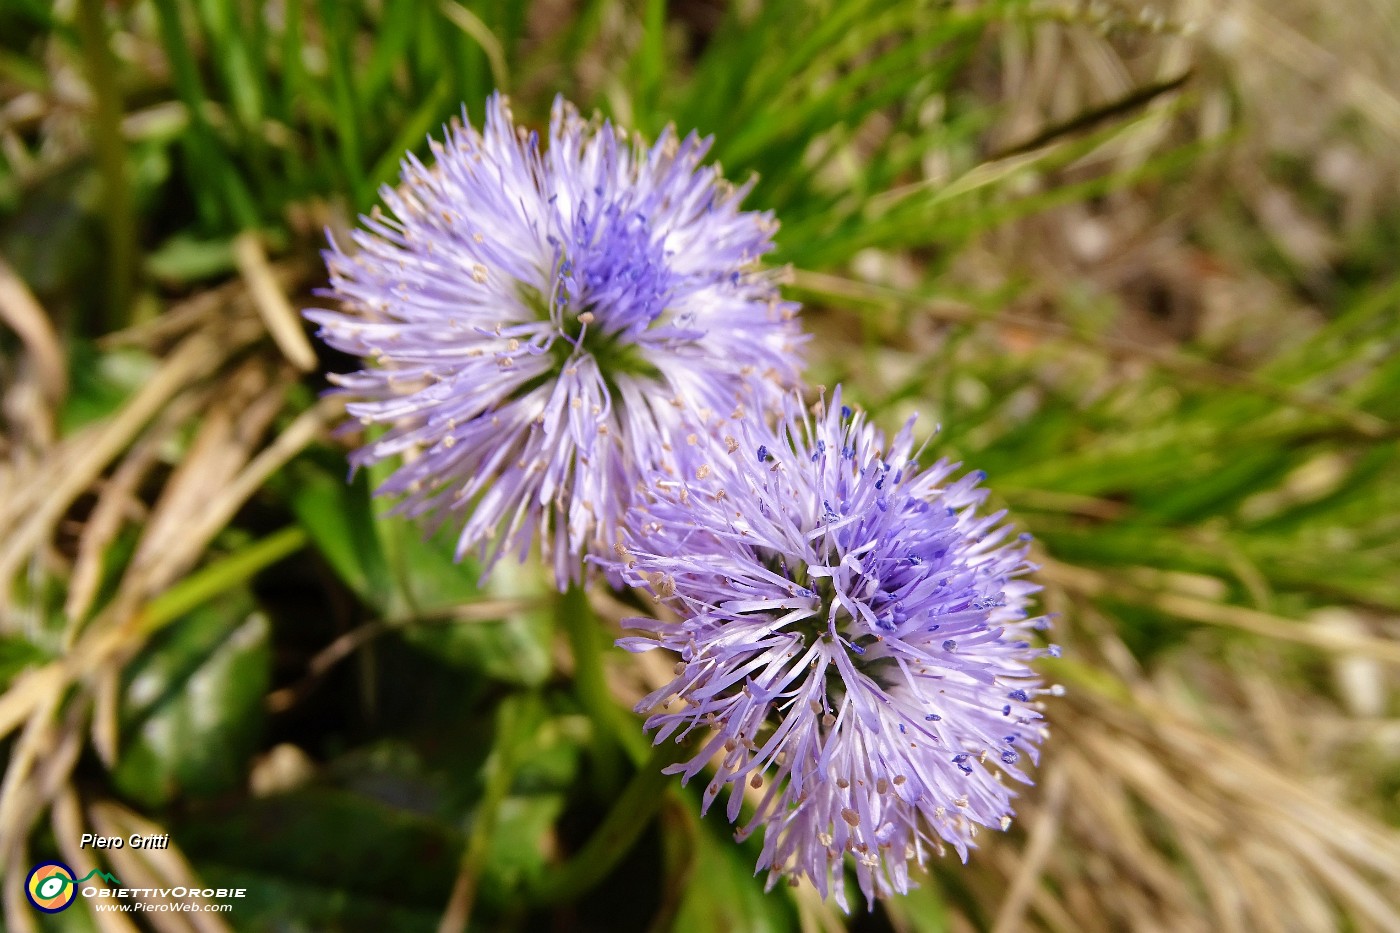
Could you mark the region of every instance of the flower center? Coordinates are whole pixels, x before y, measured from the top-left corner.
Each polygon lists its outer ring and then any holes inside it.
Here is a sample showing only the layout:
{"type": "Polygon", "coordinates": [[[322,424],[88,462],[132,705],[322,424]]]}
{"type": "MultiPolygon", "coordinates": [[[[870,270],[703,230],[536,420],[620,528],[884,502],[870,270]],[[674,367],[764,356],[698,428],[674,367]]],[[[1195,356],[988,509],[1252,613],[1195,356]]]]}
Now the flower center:
{"type": "Polygon", "coordinates": [[[675,276],[661,240],[655,237],[646,215],[627,204],[613,203],[602,205],[581,203],[572,219],[572,235],[566,238],[570,246],[559,245],[555,268],[558,299],[565,318],[596,314],[595,327],[610,334],[640,334],[660,318],[673,291],[675,276]]]}
{"type": "Polygon", "coordinates": [[[774,573],[784,576],[816,598],[819,604],[809,615],[788,624],[786,630],[802,636],[804,647],[810,647],[819,640],[830,642],[832,638],[832,629],[850,645],[850,650],[858,656],[863,655],[868,647],[876,641],[875,636],[864,630],[838,598],[835,582],[828,576],[812,578],[805,563],[790,568],[785,561],[775,555],[759,556],[760,560],[774,573]]]}
{"type": "MultiPolygon", "coordinates": [[[[622,331],[605,329],[601,320],[604,315],[595,309],[597,303],[589,303],[576,313],[569,306],[563,309],[559,328],[549,350],[556,370],[562,370],[577,353],[584,352],[592,356],[610,390],[616,389],[614,380],[620,376],[660,377],[660,372],[639,346],[622,331]]],[[[518,288],[521,299],[540,321],[551,321],[551,311],[547,297],[533,286],[521,282],[518,288]]]]}

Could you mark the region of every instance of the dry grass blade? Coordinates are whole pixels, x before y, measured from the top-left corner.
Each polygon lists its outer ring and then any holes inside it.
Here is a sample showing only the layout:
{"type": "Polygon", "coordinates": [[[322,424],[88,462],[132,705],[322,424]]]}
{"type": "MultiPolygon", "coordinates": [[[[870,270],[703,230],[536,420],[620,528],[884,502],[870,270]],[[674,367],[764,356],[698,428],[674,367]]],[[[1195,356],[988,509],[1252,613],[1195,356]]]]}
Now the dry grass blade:
{"type": "MultiPolygon", "coordinates": [[[[1123,774],[1130,768],[1121,766],[1115,758],[1114,770],[1105,769],[1101,757],[1086,755],[1068,772],[1074,776],[1078,792],[1084,793],[1084,811],[1076,816],[1094,821],[1096,846],[1091,851],[1109,862],[1123,889],[1104,892],[1107,897],[1131,897],[1144,895],[1162,907],[1162,912],[1181,917],[1192,916],[1190,893],[1183,890],[1171,863],[1154,846],[1146,829],[1140,822],[1135,797],[1145,787],[1152,791],[1163,791],[1165,803],[1152,798],[1161,813],[1169,818],[1195,809],[1189,800],[1183,802],[1184,795],[1159,773],[1123,774]],[[1104,781],[1105,775],[1112,775],[1112,781],[1104,781]],[[1155,778],[1160,784],[1147,783],[1155,778]]],[[[1114,753],[1119,743],[1099,736],[1106,743],[1099,746],[1100,753],[1114,753]]],[[[1136,763],[1140,765],[1143,756],[1138,755],[1136,763]]]]}
{"type": "MultiPolygon", "coordinates": [[[[132,629],[129,624],[124,626],[106,626],[99,631],[86,633],[69,653],[40,667],[23,670],[0,696],[0,738],[7,736],[27,720],[33,721],[37,711],[45,708],[45,704],[60,696],[73,681],[90,676],[99,669],[111,663],[114,653],[136,650],[131,640],[132,629]]],[[[13,753],[6,769],[15,769],[17,755],[13,753]]]]}
{"type": "Polygon", "coordinates": [[[197,335],[182,343],[166,360],[139,392],[109,420],[68,440],[55,454],[56,463],[42,463],[28,486],[11,501],[0,521],[14,530],[0,546],[0,605],[7,598],[8,582],[31,553],[53,534],[56,524],[77,497],[94,483],[103,470],[120,454],[161,408],[193,379],[211,370],[222,356],[216,341],[197,335]]]}
{"type": "Polygon", "coordinates": [[[1400,833],[1354,812],[1231,743],[1180,722],[1162,723],[1156,734],[1168,745],[1162,752],[1170,760],[1194,760],[1202,764],[1202,771],[1223,791],[1248,800],[1274,814],[1262,822],[1272,825],[1275,819],[1298,824],[1293,845],[1310,836],[1323,846],[1332,846],[1400,888],[1400,833]]]}
{"type": "Polygon", "coordinates": [[[1236,888],[1229,883],[1229,871],[1218,857],[1215,847],[1199,837],[1188,833],[1178,833],[1175,838],[1203,886],[1215,922],[1222,933],[1247,933],[1244,899],[1236,888]]]}
{"type": "Polygon", "coordinates": [[[1063,772],[1054,769],[1045,780],[1042,793],[1043,800],[1037,820],[1030,831],[1027,844],[1014,878],[1002,902],[992,929],[993,933],[1012,933],[1021,928],[1025,911],[1040,883],[1041,873],[1058,835],[1062,809],[1066,795],[1067,781],[1063,772]]]}
{"type": "Polygon", "coordinates": [[[259,360],[251,360],[227,377],[219,394],[203,413],[197,435],[165,485],[147,523],[127,572],[127,581],[140,579],[145,595],[160,591],[196,562],[206,542],[188,534],[186,530],[202,516],[211,500],[211,490],[223,490],[249,461],[270,424],[283,405],[288,381],[271,375],[259,360]]]}
{"type": "Polygon", "coordinates": [[[201,394],[187,394],[174,400],[161,415],[157,423],[137,441],[108,480],[103,483],[95,506],[81,533],[65,605],[65,614],[68,620],[64,641],[70,647],[80,624],[90,610],[98,588],[105,550],[134,511],[145,508],[137,501],[136,492],[139,485],[157,463],[161,448],[175,433],[207,400],[201,394]]]}
{"type": "MultiPolygon", "coordinates": [[[[72,788],[66,788],[56,798],[53,805],[51,815],[55,840],[63,857],[78,878],[86,876],[92,869],[101,869],[94,856],[95,850],[80,847],[79,842],[83,833],[85,823],[80,802],[76,793],[72,788]]],[[[91,898],[82,898],[95,926],[104,933],[136,933],[139,929],[120,913],[111,911],[99,911],[93,908],[100,902],[91,898]]]]}
{"type": "MultiPolygon", "coordinates": [[[[255,320],[247,283],[241,279],[199,292],[181,303],[172,306],[153,319],[104,336],[97,341],[100,348],[107,350],[123,347],[137,347],[154,351],[169,346],[194,333],[215,332],[228,325],[230,332],[230,342],[240,345],[256,338],[267,331],[261,321],[255,320]]],[[[306,279],[308,269],[301,262],[289,261],[269,264],[273,287],[285,295],[306,279]]]]}
{"type": "Polygon", "coordinates": [[[265,699],[266,709],[272,713],[280,713],[290,709],[313,689],[326,672],[343,659],[350,656],[361,647],[389,630],[389,626],[381,622],[371,622],[360,626],[338,637],[314,656],[308,665],[307,673],[301,682],[270,692],[265,699]]]}
{"type": "Polygon", "coordinates": [[[464,933],[470,920],[470,914],[475,891],[475,884],[473,876],[464,866],[458,873],[442,916],[437,927],[437,933],[464,933]]]}
{"type": "Polygon", "coordinates": [[[300,371],[310,371],[317,367],[317,358],[302,326],[302,322],[277,279],[256,233],[249,231],[236,236],[233,245],[233,252],[240,272],[248,286],[253,305],[262,319],[274,341],[287,359],[300,371]]]}
{"type": "Polygon", "coordinates": [[[65,682],[65,672],[61,663],[53,662],[42,667],[23,671],[11,682],[0,698],[0,738],[7,736],[30,716],[36,705],[62,687],[65,682]]]}
{"type": "Polygon", "coordinates": [[[1245,846],[1238,850],[1226,849],[1224,861],[1230,873],[1226,880],[1240,893],[1244,901],[1244,911],[1251,929],[1291,933],[1278,910],[1276,892],[1273,885],[1257,871],[1257,861],[1245,846]]]}
{"type": "Polygon", "coordinates": [[[1400,643],[1337,629],[1322,628],[1260,611],[1171,592],[1161,592],[1140,588],[1089,569],[1059,562],[1042,555],[1037,555],[1042,580],[1091,597],[1109,594],[1151,606],[1164,613],[1194,622],[1235,629],[1264,637],[1308,646],[1332,652],[1357,654],[1400,666],[1400,643]]]}
{"type": "MultiPolygon", "coordinates": [[[[81,532],[67,608],[66,653],[46,665],[17,674],[0,697],[0,736],[24,726],[14,741],[0,788],[0,846],[9,849],[22,842],[44,810],[63,793],[86,738],[94,698],[98,713],[90,731],[102,759],[110,765],[116,758],[116,704],[119,671],[145,641],[141,626],[143,604],[196,564],[212,538],[272,473],[319,435],[336,403],[323,404],[293,421],[288,430],[263,447],[263,437],[283,406],[292,375],[288,369],[251,358],[232,371],[218,394],[207,390],[209,377],[219,375],[233,355],[262,332],[254,318],[245,314],[221,319],[206,312],[238,303],[240,291],[200,310],[197,331],[184,335],[141,389],[109,419],[72,437],[24,469],[18,496],[0,506],[17,531],[0,545],[0,572],[8,587],[20,566],[45,546],[77,497],[96,486],[97,502],[81,532]],[[134,557],[125,565],[115,598],[82,628],[100,587],[104,552],[129,516],[142,517],[136,490],[158,462],[161,449],[197,415],[203,416],[194,438],[147,517],[134,557]],[[104,484],[99,480],[118,457],[120,461],[104,484]]],[[[122,854],[120,871],[131,876],[182,878],[190,874],[178,859],[122,854]]],[[[224,930],[217,920],[201,914],[191,920],[199,930],[224,930]]],[[[53,817],[65,825],[74,822],[70,800],[53,817]]],[[[171,928],[184,928],[185,919],[172,914],[160,918],[171,928]]]]}
{"type": "Polygon", "coordinates": [[[1237,743],[1204,731],[1173,711],[1171,702],[1139,685],[1140,700],[1126,707],[1083,684],[1072,689],[1054,718],[1064,734],[1076,736],[1074,747],[1058,753],[1055,766],[1066,770],[1072,798],[1081,804],[1065,814],[1066,846],[1084,862],[1054,861],[1045,870],[1059,888],[1068,893],[1082,873],[1110,872],[1115,880],[1084,889],[1085,909],[1139,928],[1142,905],[1148,903],[1167,929],[1296,929],[1296,917],[1333,917],[1328,903],[1343,905],[1358,920],[1392,930],[1398,921],[1393,893],[1400,885],[1400,834],[1380,827],[1317,790],[1290,777],[1237,743]]]}
{"type": "Polygon", "coordinates": [[[1343,860],[1318,847],[1304,846],[1298,848],[1298,855],[1315,869],[1318,874],[1344,903],[1349,903],[1359,914],[1368,918],[1382,929],[1394,931],[1400,930],[1400,914],[1358,873],[1346,865],[1343,860]]]}
{"type": "MultiPolygon", "coordinates": [[[[179,849],[173,846],[165,849],[109,849],[113,864],[122,874],[124,886],[130,888],[138,885],[149,888],[203,888],[201,881],[179,849]]],[[[157,835],[165,833],[165,829],[115,802],[99,801],[89,806],[89,815],[94,826],[101,834],[127,836],[132,834],[157,835]]],[[[152,914],[158,917],[184,918],[187,925],[170,927],[179,930],[192,929],[202,933],[227,933],[230,929],[216,914],[197,912],[185,914],[152,914]]],[[[157,891],[149,895],[151,900],[164,901],[157,891]]]]}
{"type": "Polygon", "coordinates": [[[94,703],[91,732],[93,746],[99,757],[107,767],[115,767],[117,760],[120,729],[121,671],[115,665],[98,671],[92,679],[91,692],[94,703]]]}
{"type": "Polygon", "coordinates": [[[16,844],[7,850],[0,850],[5,852],[7,864],[5,869],[3,914],[5,921],[5,929],[14,933],[39,933],[34,910],[28,905],[25,890],[26,877],[30,863],[26,847],[21,843],[16,844]]]}
{"type": "MultiPolygon", "coordinates": [[[[3,788],[0,792],[0,851],[20,850],[45,807],[66,790],[69,777],[82,749],[85,703],[71,703],[61,726],[55,723],[53,716],[62,696],[56,691],[46,705],[37,710],[16,744],[14,754],[6,771],[3,788]]],[[[10,887],[6,886],[6,913],[10,912],[10,887]]]]}
{"type": "Polygon", "coordinates": [[[293,420],[226,485],[203,502],[195,514],[189,515],[189,522],[180,528],[181,549],[164,555],[160,564],[140,579],[132,578],[135,591],[123,583],[123,593],[140,593],[143,599],[161,588],[151,584],[170,580],[193,565],[210,541],[233,517],[239,508],[278,470],[315,440],[324,436],[329,426],[337,421],[343,411],[344,400],[327,396],[293,420]]]}
{"type": "Polygon", "coordinates": [[[47,315],[28,287],[4,259],[0,256],[0,317],[20,338],[34,366],[42,392],[51,410],[59,404],[66,394],[68,383],[66,357],[47,315]]]}
{"type": "Polygon", "coordinates": [[[1392,664],[1400,664],[1400,644],[1369,636],[1318,628],[1267,613],[1178,594],[1164,593],[1153,598],[1153,604],[1164,612],[1197,622],[1247,631],[1264,637],[1294,642],[1332,652],[1359,654],[1392,664]]]}
{"type": "MultiPolygon", "coordinates": [[[[1024,910],[1010,930],[1018,931],[1038,928],[1029,913],[1039,920],[1039,927],[1057,933],[1099,933],[1107,930],[1101,921],[1092,916],[1078,917],[1072,915],[1066,905],[1067,897],[1057,897],[1043,881],[1043,877],[1037,877],[1028,892],[1029,911],[1024,910]]],[[[1022,860],[1018,858],[1013,846],[1007,845],[988,846],[985,858],[994,863],[1001,877],[1013,886],[1024,870],[1022,860]]],[[[1005,885],[999,878],[997,892],[987,899],[1000,902],[1005,885]]],[[[969,931],[984,929],[967,922],[964,928],[969,931]]]]}
{"type": "Polygon", "coordinates": [[[3,781],[0,785],[0,852],[19,845],[27,836],[39,813],[40,802],[34,772],[35,765],[55,747],[57,730],[54,721],[63,698],[62,689],[55,689],[38,698],[29,712],[25,726],[13,745],[3,781]]]}
{"type": "Polygon", "coordinates": [[[48,806],[67,785],[71,773],[82,751],[88,703],[82,700],[68,704],[62,726],[56,731],[52,746],[35,773],[35,791],[41,807],[48,806]]]}
{"type": "Polygon", "coordinates": [[[1255,48],[1289,68],[1301,71],[1313,79],[1336,87],[1344,100],[1395,139],[1400,140],[1400,98],[1391,87],[1356,68],[1276,16],[1258,3],[1245,2],[1236,4],[1247,25],[1246,32],[1255,48]]]}
{"type": "Polygon", "coordinates": [[[486,55],[495,86],[502,89],[509,88],[510,82],[505,51],[500,41],[481,18],[464,5],[453,0],[442,0],[439,8],[449,20],[475,41],[486,55]]]}
{"type": "Polygon", "coordinates": [[[1334,420],[1361,436],[1377,440],[1396,436],[1397,426],[1372,414],[1267,381],[1250,372],[1190,357],[1171,349],[1108,335],[1085,335],[1061,321],[1005,312],[986,316],[967,304],[946,300],[914,300],[886,287],[810,270],[793,270],[793,285],[810,293],[893,307],[912,307],[945,321],[964,324],[980,324],[1013,328],[1050,338],[1074,342],[1103,352],[1112,358],[1141,359],[1164,370],[1209,384],[1244,388],[1278,402],[1334,420]]]}
{"type": "MultiPolygon", "coordinates": [[[[255,456],[258,442],[282,404],[287,378],[269,376],[256,364],[249,364],[232,382],[243,389],[225,395],[198,432],[190,454],[173,474],[150,519],[136,557],[127,568],[116,598],[79,634],[66,655],[44,666],[21,673],[0,698],[0,735],[26,723],[13,748],[0,791],[0,846],[12,846],[26,837],[35,819],[64,787],[81,748],[93,695],[100,699],[92,733],[105,762],[115,761],[115,672],[142,645],[139,610],[145,601],[194,565],[212,538],[267,477],[319,435],[339,407],[332,400],[307,411],[255,456]],[[61,729],[55,722],[71,684],[84,687],[76,700],[69,702],[61,729]],[[140,548],[152,539],[166,547],[140,548]],[[210,499],[210,484],[221,490],[210,499]]],[[[142,878],[157,870],[152,861],[162,863],[158,873],[173,877],[189,873],[180,862],[163,862],[164,856],[113,856],[123,873],[142,878]]],[[[172,390],[207,358],[202,344],[166,382],[172,390]]],[[[206,915],[195,915],[196,928],[214,930],[224,927],[206,915]]],[[[144,473],[149,455],[133,458],[135,473],[144,473]]],[[[175,411],[170,423],[179,425],[185,412],[175,411]]],[[[93,469],[100,471],[106,459],[92,458],[93,469]]],[[[182,928],[171,914],[172,928],[182,928]]]]}

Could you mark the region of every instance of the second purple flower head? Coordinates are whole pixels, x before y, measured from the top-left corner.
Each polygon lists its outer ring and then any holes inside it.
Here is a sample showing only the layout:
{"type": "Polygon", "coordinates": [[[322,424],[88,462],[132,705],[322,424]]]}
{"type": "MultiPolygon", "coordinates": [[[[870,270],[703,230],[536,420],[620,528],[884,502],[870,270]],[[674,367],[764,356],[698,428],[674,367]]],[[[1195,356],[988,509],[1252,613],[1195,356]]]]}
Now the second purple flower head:
{"type": "Polygon", "coordinates": [[[845,906],[844,873],[849,858],[866,899],[910,888],[910,865],[949,845],[964,856],[980,826],[1004,829],[1012,818],[1010,781],[1028,781],[1021,764],[1035,756],[1043,731],[1037,696],[1045,690],[1028,663],[1048,650],[1031,644],[1045,620],[1028,618],[1027,544],[1001,523],[1002,513],[980,515],[979,473],[953,478],[955,465],[943,462],[922,470],[916,459],[911,421],[890,443],[859,414],[843,407],[839,391],[812,416],[791,396],[776,430],[758,419],[730,423],[721,443],[677,448],[671,469],[654,475],[649,496],[637,502],[611,566],[679,612],[679,622],[637,618],[625,623],[646,633],[620,641],[633,652],[665,648],[679,655],[673,679],[639,704],[658,742],[698,731],[695,756],[671,769],[690,779],[717,762],[703,796],[705,809],[727,790],[727,816],[736,821],[747,797],[753,809],[739,836],[763,829],[760,863],[771,878],[807,879],[845,906]]]}

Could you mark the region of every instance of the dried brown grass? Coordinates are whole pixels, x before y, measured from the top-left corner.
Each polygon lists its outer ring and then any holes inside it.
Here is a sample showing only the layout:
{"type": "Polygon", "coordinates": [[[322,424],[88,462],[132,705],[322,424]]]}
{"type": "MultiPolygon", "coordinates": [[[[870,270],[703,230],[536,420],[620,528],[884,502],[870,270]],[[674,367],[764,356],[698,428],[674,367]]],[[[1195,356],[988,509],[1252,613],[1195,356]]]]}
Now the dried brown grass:
{"type": "MultiPolygon", "coordinates": [[[[114,414],[57,441],[38,430],[15,431],[0,473],[0,519],[11,531],[0,545],[0,630],[39,632],[48,580],[66,591],[54,660],[20,673],[0,699],[0,738],[14,736],[0,789],[0,858],[5,863],[4,908],[7,927],[22,931],[36,928],[22,892],[29,834],[46,811],[52,814],[57,837],[74,866],[86,866],[92,855],[66,851],[84,830],[105,834],[158,833],[163,830],[110,800],[82,800],[69,778],[81,752],[89,743],[110,766],[119,757],[116,706],[120,673],[160,623],[148,613],[153,601],[185,578],[205,559],[216,537],[273,472],[315,440],[337,415],[337,402],[323,402],[275,429],[297,375],[294,367],[263,348],[267,331],[254,306],[267,305],[270,282],[284,289],[302,272],[296,267],[260,266],[250,260],[251,286],[239,282],[202,294],[144,327],[111,336],[107,344],[141,348],[159,361],[147,380],[114,414]],[[134,554],[103,587],[103,563],[110,544],[127,525],[139,529],[134,554]],[[93,503],[80,521],[72,510],[83,496],[93,503]],[[164,472],[158,494],[143,496],[141,490],[164,472]],[[73,528],[77,543],[66,549],[59,542],[73,528]],[[171,444],[181,449],[173,464],[166,460],[171,444]]],[[[52,364],[22,369],[6,388],[6,411],[21,425],[52,425],[62,380],[52,364]]],[[[159,854],[111,849],[105,856],[128,887],[199,886],[193,870],[175,848],[159,854]]],[[[156,914],[158,929],[227,930],[215,915],[156,914]]],[[[131,929],[118,915],[92,913],[103,930],[131,929]]],[[[15,301],[13,289],[3,294],[22,315],[32,296],[15,301]]],[[[30,326],[26,340],[44,343],[44,330],[30,326]]]]}

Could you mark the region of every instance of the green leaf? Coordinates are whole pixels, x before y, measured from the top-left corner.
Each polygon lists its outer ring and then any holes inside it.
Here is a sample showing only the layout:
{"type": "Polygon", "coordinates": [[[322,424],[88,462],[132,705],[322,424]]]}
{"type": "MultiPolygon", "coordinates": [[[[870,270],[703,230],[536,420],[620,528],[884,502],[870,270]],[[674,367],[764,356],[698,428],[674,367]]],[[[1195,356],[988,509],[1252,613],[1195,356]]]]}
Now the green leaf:
{"type": "Polygon", "coordinates": [[[262,727],[262,702],[270,679],[269,624],[264,616],[253,611],[250,598],[245,595],[203,607],[154,637],[145,651],[130,665],[125,679],[121,713],[124,740],[122,754],[112,776],[121,793],[147,806],[159,806],[182,794],[201,796],[223,792],[239,785],[262,727]]]}
{"type": "Polygon", "coordinates": [[[547,610],[534,609],[503,615],[500,620],[485,621],[471,620],[460,621],[452,620],[411,621],[403,626],[402,633],[408,643],[452,665],[478,671],[493,679],[529,687],[541,686],[553,670],[549,651],[553,628],[552,618],[547,610]]]}
{"type": "Polygon", "coordinates": [[[167,283],[185,284],[226,275],[234,270],[236,265],[232,249],[232,240],[225,238],[211,240],[199,239],[185,231],[167,240],[146,257],[146,271],[152,276],[167,283]]]}
{"type": "MultiPolygon", "coordinates": [[[[419,524],[397,517],[386,517],[380,523],[390,566],[398,588],[400,601],[394,605],[395,615],[414,617],[437,614],[480,599],[484,592],[478,585],[481,570],[469,559],[458,561],[454,558],[455,537],[446,529],[426,539],[419,524]]],[[[496,568],[515,567],[515,563],[508,558],[496,568]]]]}
{"type": "Polygon", "coordinates": [[[313,787],[286,794],[247,800],[232,809],[191,814],[190,818],[170,829],[209,883],[246,883],[248,898],[239,902],[239,929],[272,929],[275,921],[294,917],[309,929],[432,930],[448,899],[464,840],[461,834],[430,818],[341,789],[313,787]]]}
{"type": "Polygon", "coordinates": [[[498,620],[453,619],[454,610],[496,595],[511,599],[545,595],[540,580],[507,557],[492,574],[490,592],[484,593],[478,586],[479,570],[473,562],[453,559],[454,538],[446,531],[425,539],[415,523],[396,517],[376,518],[368,474],[361,472],[348,484],[330,468],[305,458],[295,465],[285,492],[300,523],[338,577],[369,606],[400,627],[405,641],[452,665],[478,671],[499,680],[533,686],[543,683],[552,669],[548,646],[553,624],[546,610],[507,613],[498,620]]]}
{"type": "Polygon", "coordinates": [[[554,825],[565,807],[565,794],[548,794],[536,796],[510,796],[502,802],[497,815],[489,855],[483,869],[483,885],[489,889],[503,891],[517,890],[525,882],[543,874],[552,851],[554,825]]]}
{"type": "Polygon", "coordinates": [[[947,933],[950,927],[947,909],[934,878],[928,877],[919,880],[917,888],[913,888],[904,895],[885,899],[881,903],[885,913],[896,919],[895,928],[913,933],[947,933]]]}
{"type": "Polygon", "coordinates": [[[677,933],[728,933],[740,930],[750,933],[766,933],[793,929],[797,927],[788,898],[766,895],[761,884],[755,884],[753,866],[756,855],[752,847],[736,845],[731,839],[717,837],[718,820],[704,819],[696,836],[696,849],[691,884],[687,886],[672,928],[677,933]]]}
{"type": "Polygon", "coordinates": [[[553,670],[549,647],[553,621],[546,607],[503,614],[499,620],[454,619],[455,610],[493,597],[508,600],[543,598],[547,590],[538,574],[507,556],[494,567],[486,591],[479,584],[480,570],[473,560],[454,560],[455,537],[445,531],[426,539],[414,524],[400,519],[389,519],[381,523],[395,583],[396,600],[389,609],[390,618],[402,622],[402,634],[409,643],[450,664],[482,672],[492,678],[528,686],[540,686],[553,670]]]}
{"type": "Polygon", "coordinates": [[[332,468],[305,458],[292,466],[285,494],[298,521],[339,579],[369,605],[383,612],[392,607],[394,587],[371,507],[368,480],[363,472],[348,483],[332,468]]]}

